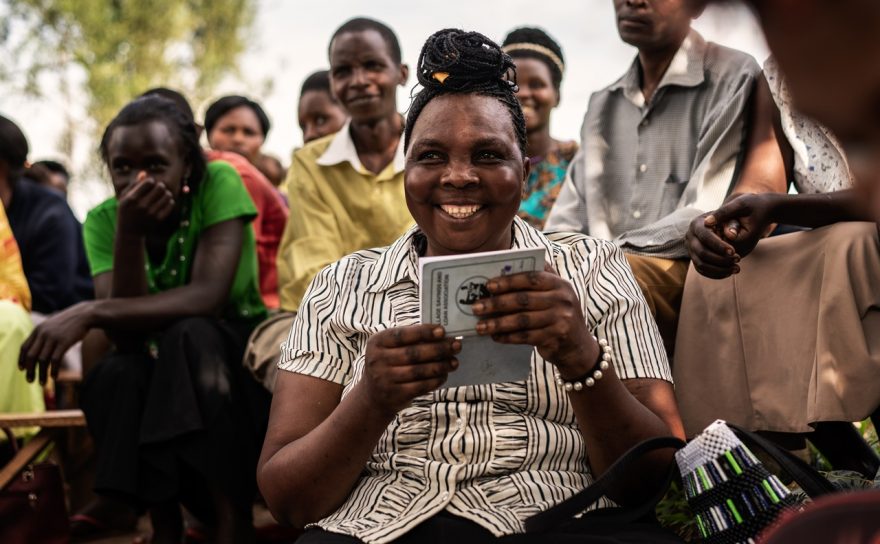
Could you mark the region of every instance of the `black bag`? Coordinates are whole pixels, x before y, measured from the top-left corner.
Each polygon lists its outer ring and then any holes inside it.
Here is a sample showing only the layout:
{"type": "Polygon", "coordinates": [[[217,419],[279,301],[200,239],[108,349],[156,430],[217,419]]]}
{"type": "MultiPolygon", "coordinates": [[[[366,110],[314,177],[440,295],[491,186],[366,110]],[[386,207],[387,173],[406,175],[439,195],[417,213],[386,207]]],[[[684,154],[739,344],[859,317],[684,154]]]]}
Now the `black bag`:
{"type": "Polygon", "coordinates": [[[557,505],[526,520],[525,527],[527,533],[540,533],[558,530],[567,526],[578,525],[583,521],[621,524],[639,521],[651,516],[658,502],[663,498],[676,471],[671,467],[666,482],[654,495],[636,507],[622,507],[606,508],[590,512],[588,519],[580,518],[575,520],[574,516],[582,512],[601,498],[625,475],[632,465],[646,454],[659,449],[673,448],[677,450],[686,445],[682,440],[671,436],[652,438],[639,443],[624,454],[587,488],[557,505]]]}

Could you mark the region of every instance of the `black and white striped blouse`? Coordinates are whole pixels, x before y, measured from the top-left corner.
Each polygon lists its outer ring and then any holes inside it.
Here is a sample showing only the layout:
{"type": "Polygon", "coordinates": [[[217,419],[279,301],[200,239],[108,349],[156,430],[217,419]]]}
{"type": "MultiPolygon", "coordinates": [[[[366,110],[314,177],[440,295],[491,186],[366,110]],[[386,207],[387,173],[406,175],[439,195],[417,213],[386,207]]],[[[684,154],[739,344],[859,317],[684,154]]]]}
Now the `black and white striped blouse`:
{"type": "MultiPolygon", "coordinates": [[[[329,531],[348,534],[370,543],[384,543],[399,537],[421,522],[443,510],[476,522],[498,536],[522,532],[524,519],[565,499],[592,483],[583,440],[566,393],[554,383],[552,366],[534,352],[530,376],[527,381],[443,389],[415,399],[411,406],[401,411],[379,440],[364,471],[345,503],[334,513],[315,524],[329,531]]],[[[327,380],[343,385],[343,397],[361,377],[368,336],[390,327],[419,323],[418,256],[413,239],[421,234],[416,226],[389,247],[356,252],[325,268],[312,282],[286,342],[282,344],[281,369],[327,380]]],[[[613,362],[620,378],[654,378],[671,381],[671,374],[657,329],[622,252],[614,244],[577,234],[544,235],[516,217],[513,227],[513,247],[543,247],[558,274],[573,282],[591,331],[609,341],[615,355],[613,362]]],[[[611,500],[603,500],[599,506],[611,505],[611,500]]]]}

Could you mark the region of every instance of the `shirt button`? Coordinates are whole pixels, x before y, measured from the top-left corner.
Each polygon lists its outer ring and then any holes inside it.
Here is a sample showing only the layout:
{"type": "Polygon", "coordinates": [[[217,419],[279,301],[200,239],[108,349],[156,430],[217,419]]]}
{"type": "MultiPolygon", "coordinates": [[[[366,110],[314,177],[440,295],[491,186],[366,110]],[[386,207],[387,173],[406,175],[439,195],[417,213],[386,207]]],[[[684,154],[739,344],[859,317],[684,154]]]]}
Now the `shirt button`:
{"type": "Polygon", "coordinates": [[[441,501],[447,501],[449,498],[449,493],[447,492],[443,492],[440,496],[441,501]]]}
{"type": "Polygon", "coordinates": [[[646,172],[647,168],[647,165],[645,164],[641,164],[639,167],[639,171],[643,173],[646,172]]]}
{"type": "Polygon", "coordinates": [[[637,219],[640,218],[642,214],[641,214],[640,210],[635,210],[632,215],[633,215],[633,217],[637,219]]]}

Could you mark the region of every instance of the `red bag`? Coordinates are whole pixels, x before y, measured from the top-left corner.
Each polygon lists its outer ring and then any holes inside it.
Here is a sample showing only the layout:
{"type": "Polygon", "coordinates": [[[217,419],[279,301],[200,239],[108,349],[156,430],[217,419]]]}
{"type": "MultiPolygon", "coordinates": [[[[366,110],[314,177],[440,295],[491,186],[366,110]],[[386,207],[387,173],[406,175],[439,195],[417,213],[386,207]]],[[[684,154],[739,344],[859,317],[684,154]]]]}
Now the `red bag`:
{"type": "MultiPolygon", "coordinates": [[[[69,542],[69,522],[60,467],[51,463],[41,463],[27,466],[4,488],[0,491],[0,543],[7,544],[60,544],[69,542]]],[[[16,443],[13,439],[12,443],[14,448],[16,443]]]]}

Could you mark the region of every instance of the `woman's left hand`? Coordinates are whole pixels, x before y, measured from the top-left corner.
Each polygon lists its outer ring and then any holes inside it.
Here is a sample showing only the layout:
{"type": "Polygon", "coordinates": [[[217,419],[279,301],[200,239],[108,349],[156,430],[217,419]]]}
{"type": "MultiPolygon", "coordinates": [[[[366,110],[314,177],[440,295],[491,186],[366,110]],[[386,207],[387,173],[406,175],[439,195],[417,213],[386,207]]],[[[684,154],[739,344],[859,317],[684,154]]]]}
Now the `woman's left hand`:
{"type": "Polygon", "coordinates": [[[22,345],[19,356],[19,368],[26,372],[26,378],[29,382],[33,382],[38,371],[40,383],[45,385],[50,370],[53,378],[57,376],[60,364],[65,354],[74,344],[82,339],[89,330],[91,321],[90,314],[91,302],[82,302],[52,316],[35,328],[22,345]]]}
{"type": "Polygon", "coordinates": [[[580,376],[588,372],[599,356],[599,346],[588,330],[577,296],[571,284],[550,270],[546,271],[522,273],[493,278],[486,285],[492,296],[478,300],[472,307],[474,314],[480,318],[477,327],[478,334],[491,337],[500,343],[535,345],[542,357],[556,366],[564,377],[580,376]]]}

